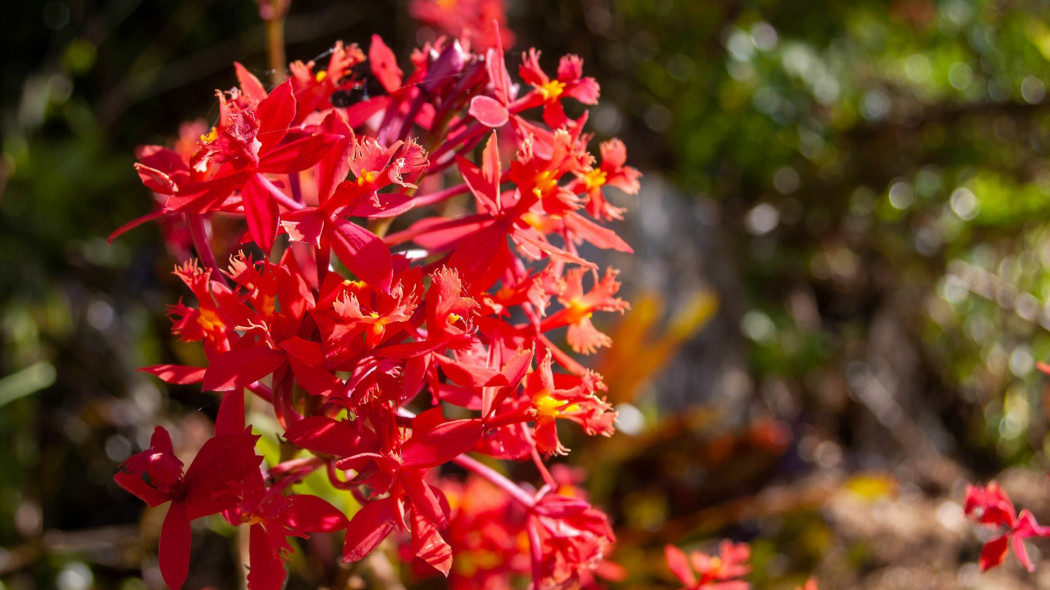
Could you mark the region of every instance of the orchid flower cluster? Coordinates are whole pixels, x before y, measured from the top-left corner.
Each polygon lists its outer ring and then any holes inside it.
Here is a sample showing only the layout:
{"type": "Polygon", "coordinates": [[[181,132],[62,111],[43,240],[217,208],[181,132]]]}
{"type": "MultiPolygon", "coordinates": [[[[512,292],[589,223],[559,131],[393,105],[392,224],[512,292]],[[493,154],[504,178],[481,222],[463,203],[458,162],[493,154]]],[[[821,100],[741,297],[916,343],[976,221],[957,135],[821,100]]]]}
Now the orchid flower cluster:
{"type": "MultiPolygon", "coordinates": [[[[414,51],[407,76],[390,48],[376,35],[366,49],[336,43],[326,64],[293,62],[287,80],[269,89],[242,65],[234,64],[238,87],[217,94],[219,119],[211,129],[187,124],[173,147],[142,146],[135,169],[158,203],[155,211],[124,226],[111,237],[147,221],[160,220],[174,251],[197,253],[174,270],[194,298],[169,307],[174,336],[202,347],[205,366],[159,365],[144,369],[171,384],[196,384],[221,396],[214,433],[184,470],[166,430],[157,426],[148,449],[124,461],[115,482],[151,506],[169,504],[160,534],[159,567],[169,588],[182,587],[190,569],[191,520],[219,513],[233,525],[249,525],[249,588],[279,590],[287,577],[283,562],[295,548],[288,537],[345,530],[343,558],[350,562],[364,559],[392,534],[404,542],[403,553],[454,579],[488,575],[492,587],[508,587],[516,577],[530,577],[534,589],[590,580],[594,572],[616,572],[605,558],[615,538],[608,519],[578,488],[579,478],[547,467],[548,458],[568,452],[558,433],[559,423],[574,422],[588,435],[612,435],[616,413],[603,396],[603,378],[556,344],[562,337],[576,354],[591,354],[611,341],[591,323],[593,312],[624,312],[616,269],[601,269],[581,254],[581,245],[630,253],[630,247],[604,224],[624,214],[605,197],[609,186],[634,195],[640,173],[627,165],[624,143],[609,139],[591,154],[585,107],[598,103],[599,87],[572,54],[561,58],[553,75],[544,70],[535,48],[523,53],[517,83],[510,77],[497,28],[472,40],[441,38],[414,51]],[[453,519],[448,492],[481,486],[492,505],[515,512],[520,530],[476,537],[478,521],[462,510],[453,519]],[[278,462],[265,465],[246,417],[245,391],[273,412],[284,449],[278,462]],[[295,488],[312,472],[324,473],[333,486],[352,495],[359,507],[349,518],[326,500],[295,488]],[[494,468],[494,459],[533,462],[539,485],[513,481],[494,468]],[[466,480],[449,481],[440,468],[452,462],[468,473],[466,480]]],[[[459,496],[458,504],[481,501],[469,494],[459,496]]]]}

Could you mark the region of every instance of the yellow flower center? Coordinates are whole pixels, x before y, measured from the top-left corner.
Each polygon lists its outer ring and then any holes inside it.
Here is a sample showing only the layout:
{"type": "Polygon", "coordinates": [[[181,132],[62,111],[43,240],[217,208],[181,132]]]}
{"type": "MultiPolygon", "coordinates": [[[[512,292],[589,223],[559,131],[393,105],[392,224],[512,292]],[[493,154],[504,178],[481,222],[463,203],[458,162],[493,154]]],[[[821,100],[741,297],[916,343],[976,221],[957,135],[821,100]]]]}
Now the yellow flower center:
{"type": "Polygon", "coordinates": [[[566,310],[570,324],[577,324],[585,317],[589,318],[593,316],[590,306],[579,297],[575,297],[570,300],[566,306],[566,310]]]}
{"type": "Polygon", "coordinates": [[[324,81],[327,76],[327,72],[324,70],[320,70],[322,71],[318,71],[315,75],[315,81],[320,82],[324,81]]]}
{"type": "Polygon", "coordinates": [[[563,92],[565,87],[565,83],[555,79],[537,87],[537,88],[543,97],[545,101],[551,101],[560,96],[563,92]]]}
{"type": "Polygon", "coordinates": [[[570,404],[565,400],[553,396],[551,392],[543,390],[533,398],[533,405],[539,415],[555,418],[564,413],[571,413],[579,410],[578,404],[570,404]]]}
{"type": "Polygon", "coordinates": [[[543,226],[542,219],[540,215],[531,211],[529,211],[521,215],[520,219],[533,228],[542,231],[543,226]]]}
{"type": "Polygon", "coordinates": [[[261,308],[259,311],[266,315],[272,315],[275,310],[275,297],[267,295],[262,297],[261,304],[261,308]]]}
{"type": "Polygon", "coordinates": [[[723,562],[719,556],[712,556],[710,562],[710,571],[715,575],[722,570],[723,566],[723,562]]]}
{"type": "Polygon", "coordinates": [[[534,187],[533,192],[538,198],[542,198],[557,187],[557,179],[553,171],[546,170],[539,173],[534,177],[534,187]]]}
{"type": "Polygon", "coordinates": [[[583,178],[584,181],[588,190],[591,190],[599,188],[607,182],[607,174],[604,170],[598,169],[591,169],[590,171],[586,172],[583,178]]]}
{"type": "Polygon", "coordinates": [[[373,183],[376,179],[377,173],[373,171],[366,171],[361,172],[357,179],[358,186],[364,186],[373,183]]]}
{"type": "Polygon", "coordinates": [[[217,127],[212,127],[210,131],[206,134],[201,135],[200,139],[203,144],[208,144],[214,142],[217,138],[217,127]]]}
{"type": "Polygon", "coordinates": [[[202,309],[196,321],[209,335],[210,337],[214,337],[217,333],[221,333],[224,329],[224,324],[216,312],[209,309],[202,309]]]}

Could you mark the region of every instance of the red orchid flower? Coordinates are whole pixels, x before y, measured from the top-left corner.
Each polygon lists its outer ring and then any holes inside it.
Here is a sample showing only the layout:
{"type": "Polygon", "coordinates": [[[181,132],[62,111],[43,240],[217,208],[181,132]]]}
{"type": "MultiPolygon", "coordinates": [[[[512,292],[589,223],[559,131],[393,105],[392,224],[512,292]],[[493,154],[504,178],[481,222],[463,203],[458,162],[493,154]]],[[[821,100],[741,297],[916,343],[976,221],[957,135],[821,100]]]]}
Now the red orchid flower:
{"type": "Polygon", "coordinates": [[[694,551],[688,555],[680,549],[672,545],[665,546],[665,556],[668,567],[684,586],[679,590],[748,590],[751,586],[746,582],[734,579],[747,574],[751,569],[746,563],[750,557],[750,548],[746,543],[736,544],[724,539],[719,546],[719,554],[715,557],[699,551],[694,551]]]}
{"type": "MultiPolygon", "coordinates": [[[[319,161],[337,139],[334,135],[305,133],[291,128],[297,111],[290,80],[278,86],[255,106],[244,107],[219,92],[220,119],[215,128],[201,138],[201,147],[188,166],[180,159],[171,157],[164,148],[157,148],[149,161],[136,164],[136,169],[144,184],[158,194],[170,195],[160,213],[183,212],[200,214],[238,205],[226,201],[236,190],[241,192],[240,208],[244,214],[253,240],[267,252],[272,246],[277,230],[281,204],[296,203],[268,178],[267,174],[287,175],[307,169],[319,161]]],[[[125,225],[111,235],[111,239],[142,222],[156,218],[159,214],[151,214],[125,225]]]]}
{"type": "Polygon", "coordinates": [[[346,528],[349,521],[343,513],[321,498],[307,494],[283,494],[284,485],[266,486],[260,472],[247,481],[240,493],[240,501],[235,508],[226,512],[225,516],[231,524],[250,524],[249,539],[249,572],[247,578],[249,590],[280,590],[284,585],[287,575],[281,560],[293,551],[287,540],[288,535],[308,539],[308,533],[332,532],[346,528]]]}
{"type": "Polygon", "coordinates": [[[258,474],[261,457],[254,453],[256,437],[245,432],[216,436],[203,445],[186,471],[182,470],[183,463],[175,456],[170,436],[166,430],[158,426],[153,433],[150,448],[127,459],[121,466],[122,471],[113,476],[116,483],[152,507],[171,502],[161,529],[159,553],[161,572],[166,584],[174,590],[182,586],[188,576],[191,538],[190,522],[194,519],[228,510],[234,507],[238,501],[237,490],[244,481],[258,474]]]}
{"type": "Polygon", "coordinates": [[[568,325],[567,341],[575,352],[592,355],[599,347],[609,347],[612,342],[611,338],[596,329],[590,319],[595,311],[618,311],[622,313],[629,308],[629,304],[623,300],[613,296],[618,292],[620,284],[616,279],[618,272],[610,267],[599,281],[595,275],[595,283],[591,290],[585,293],[582,284],[582,278],[588,270],[581,268],[567,270],[564,276],[564,288],[557,300],[565,307],[542,321],[541,329],[545,331],[562,326],[568,325]]]}
{"type": "Polygon", "coordinates": [[[994,480],[984,487],[967,486],[964,507],[965,514],[979,523],[984,525],[1001,528],[1004,532],[999,536],[985,543],[982,549],[979,562],[982,571],[1001,565],[1011,544],[1018,561],[1031,573],[1036,568],[1029,558],[1024,543],[1025,538],[1050,536],[1050,528],[1039,525],[1032,514],[1026,508],[1018,515],[1015,508],[1008,495],[994,480]]]}
{"type": "Polygon", "coordinates": [[[555,129],[567,126],[570,122],[561,103],[565,98],[573,98],[584,104],[592,105],[597,103],[599,95],[599,86],[593,78],[582,76],[582,59],[575,55],[567,55],[560,58],[556,78],[552,79],[543,71],[539,64],[540,51],[533,48],[522,54],[523,62],[519,69],[520,77],[528,84],[533,86],[531,103],[536,106],[543,105],[543,119],[550,127],[555,129]]]}

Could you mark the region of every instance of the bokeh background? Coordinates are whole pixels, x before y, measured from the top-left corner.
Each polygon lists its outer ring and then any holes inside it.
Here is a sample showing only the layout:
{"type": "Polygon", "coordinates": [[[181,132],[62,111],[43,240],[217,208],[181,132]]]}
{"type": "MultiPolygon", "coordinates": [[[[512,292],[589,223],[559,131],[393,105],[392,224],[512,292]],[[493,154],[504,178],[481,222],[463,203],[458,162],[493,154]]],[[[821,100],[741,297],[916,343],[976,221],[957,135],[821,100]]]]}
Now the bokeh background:
{"type": "MultiPolygon", "coordinates": [[[[635,309],[623,317],[602,318],[618,346],[595,360],[620,411],[622,432],[612,439],[588,440],[572,431],[570,463],[588,469],[591,498],[608,509],[620,536],[615,558],[630,572],[622,587],[673,587],[661,560],[664,543],[708,549],[722,536],[752,543],[755,586],[790,589],[815,572],[824,588],[1024,588],[1050,585],[1050,563],[1029,576],[1012,562],[988,575],[977,571],[980,537],[961,515],[964,483],[998,477],[1017,502],[1043,516],[1048,512],[1046,379],[1035,364],[1050,357],[1050,165],[1050,6],[1040,1],[905,0],[871,1],[508,0],[509,24],[519,37],[511,55],[536,45],[549,68],[562,53],[578,53],[603,90],[590,121],[598,140],[619,135],[628,146],[630,163],[644,172],[642,194],[618,201],[631,209],[621,230],[638,254],[614,259],[635,309]]],[[[142,227],[107,246],[106,235],[152,206],[131,167],[135,145],[166,142],[184,120],[216,117],[213,89],[234,86],[234,59],[265,78],[264,30],[255,3],[248,0],[50,0],[5,4],[0,25],[4,62],[0,72],[0,589],[160,588],[154,551],[159,518],[111,482],[118,463],[145,446],[155,423],[177,429],[186,449],[207,437],[214,401],[193,388],[169,387],[135,370],[142,365],[177,361],[185,352],[170,338],[165,306],[184,295],[168,273],[174,262],[155,227],[142,227]]],[[[336,39],[364,44],[379,32],[404,61],[420,37],[402,2],[293,0],[287,23],[287,56],[303,60],[322,54],[336,39]]],[[[215,525],[196,539],[194,565],[214,588],[236,587],[232,529],[215,525]]],[[[325,568],[297,559],[289,588],[317,588],[325,568]]]]}

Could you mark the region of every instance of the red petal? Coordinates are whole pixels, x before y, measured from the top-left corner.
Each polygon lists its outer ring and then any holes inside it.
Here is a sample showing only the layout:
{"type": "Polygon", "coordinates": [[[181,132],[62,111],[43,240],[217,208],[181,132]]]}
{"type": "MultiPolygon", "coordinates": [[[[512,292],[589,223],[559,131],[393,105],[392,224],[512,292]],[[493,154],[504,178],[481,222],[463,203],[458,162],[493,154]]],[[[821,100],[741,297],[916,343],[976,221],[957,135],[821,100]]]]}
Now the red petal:
{"type": "Polygon", "coordinates": [[[175,182],[171,179],[169,175],[161,171],[139,163],[135,163],[134,167],[143,184],[148,188],[157,193],[170,195],[176,191],[175,182]]]}
{"type": "Polygon", "coordinates": [[[114,481],[128,492],[134,495],[151,507],[155,507],[172,499],[170,496],[158,490],[145,482],[142,478],[141,474],[132,474],[125,472],[119,472],[114,475],[114,481]]]}
{"type": "Polygon", "coordinates": [[[349,562],[357,561],[363,558],[373,551],[378,544],[384,540],[394,528],[395,520],[392,511],[392,498],[386,498],[365,505],[354,515],[347,528],[343,552],[344,561],[349,562]]]}
{"type": "Polygon", "coordinates": [[[470,449],[481,435],[482,425],[480,419],[465,419],[446,422],[427,432],[414,432],[412,437],[402,446],[402,466],[406,468],[421,467],[433,467],[447,462],[470,449]]]}
{"type": "Polygon", "coordinates": [[[135,219],[124,224],[108,236],[107,241],[110,245],[117,238],[124,233],[140,225],[160,218],[169,213],[168,211],[163,210],[159,210],[135,219]]]}
{"type": "Polygon", "coordinates": [[[288,353],[287,358],[297,381],[309,394],[323,396],[330,396],[344,389],[344,382],[326,369],[325,357],[320,343],[303,339],[298,337],[294,337],[281,342],[281,348],[288,353]]]}
{"type": "Polygon", "coordinates": [[[189,168],[178,153],[165,147],[157,145],[144,145],[136,148],[135,153],[137,160],[143,164],[149,167],[164,171],[169,175],[176,172],[189,173],[189,168]]]}
{"type": "Polygon", "coordinates": [[[237,62],[234,62],[235,71],[242,93],[255,101],[263,101],[267,96],[266,90],[260,81],[241,64],[237,62]]]}
{"type": "Polygon", "coordinates": [[[389,250],[382,240],[364,228],[342,218],[329,219],[333,227],[331,234],[331,247],[341,262],[359,278],[372,286],[385,292],[389,291],[393,273],[393,261],[389,250]]]}
{"type": "Polygon", "coordinates": [[[316,246],[320,246],[320,240],[324,227],[325,216],[317,208],[308,208],[284,213],[281,217],[281,224],[292,241],[305,242],[316,246]]]}
{"type": "Polygon", "coordinates": [[[453,558],[451,547],[441,536],[436,527],[413,511],[412,536],[412,542],[411,546],[416,555],[428,563],[447,577],[452,566],[453,558]]]}
{"type": "Polygon", "coordinates": [[[393,93],[401,88],[403,76],[402,70],[398,67],[394,53],[382,40],[378,35],[372,35],[368,58],[372,71],[387,93],[393,93]]]}
{"type": "Polygon", "coordinates": [[[574,98],[584,104],[592,105],[597,103],[600,95],[600,89],[598,84],[593,77],[587,77],[581,79],[575,84],[569,86],[565,92],[565,96],[574,98]]]}
{"type": "Polygon", "coordinates": [[[304,170],[314,165],[326,155],[341,136],[330,134],[319,134],[304,137],[280,146],[273,149],[260,158],[258,171],[267,173],[280,174],[290,174],[304,170]]]}
{"type": "Polygon", "coordinates": [[[249,548],[250,561],[247,579],[249,590],[282,590],[287,574],[279,555],[279,550],[271,545],[266,529],[260,524],[255,524],[250,527],[249,548]]]}
{"type": "Polygon", "coordinates": [[[458,384],[475,388],[491,386],[505,386],[509,385],[504,375],[494,369],[486,367],[460,363],[443,356],[436,356],[442,369],[451,381],[458,384]]]}
{"type": "Polygon", "coordinates": [[[283,139],[295,117],[296,106],[290,79],[289,79],[272,90],[268,96],[257,105],[255,114],[259,122],[259,128],[256,136],[261,144],[258,153],[263,154],[267,153],[283,139]]]}
{"type": "Polygon", "coordinates": [[[334,109],[322,122],[322,129],[325,133],[335,135],[339,137],[325,156],[318,162],[315,177],[318,201],[321,205],[332,195],[337,185],[346,179],[350,169],[349,159],[353,149],[353,132],[343,119],[334,109]]]}
{"type": "Polygon", "coordinates": [[[303,494],[288,497],[288,505],[281,514],[280,521],[292,530],[310,532],[330,532],[346,528],[349,522],[344,514],[328,502],[316,496],[303,494]]]}
{"type": "Polygon", "coordinates": [[[501,127],[507,123],[509,119],[509,113],[505,106],[493,98],[482,95],[474,97],[471,101],[468,113],[484,125],[495,129],[501,127]]]}
{"type": "Polygon", "coordinates": [[[278,351],[267,348],[253,348],[242,350],[234,350],[221,353],[214,358],[206,371],[201,388],[207,391],[229,391],[245,387],[269,375],[285,362],[285,356],[283,352],[278,351]]]}
{"type": "MultiPolygon", "coordinates": [[[[1024,544],[1024,537],[1019,534],[1014,534],[1011,539],[1015,556],[1019,562],[1029,572],[1035,572],[1035,565],[1033,564],[1028,556],[1026,548],[1024,544]]],[[[982,550],[982,558],[984,553],[982,550]]]]}
{"type": "Polygon", "coordinates": [[[267,186],[262,183],[259,175],[252,175],[242,188],[243,206],[248,227],[253,239],[264,252],[269,252],[272,248],[277,231],[279,209],[267,186]]]}
{"type": "Polygon", "coordinates": [[[460,172],[471,191],[490,213],[498,213],[501,209],[499,185],[501,173],[496,135],[494,131],[490,136],[483,153],[483,168],[479,170],[475,165],[464,158],[457,156],[457,162],[460,172]]]}
{"type": "MultiPolygon", "coordinates": [[[[421,474],[408,474],[403,472],[399,478],[406,493],[412,501],[413,511],[423,517],[428,521],[442,527],[447,526],[447,516],[444,512],[443,506],[447,506],[447,499],[444,504],[440,501],[433,488],[423,481],[421,474]]],[[[443,494],[438,489],[437,494],[443,494]]]]}
{"type": "Polygon", "coordinates": [[[570,213],[564,219],[566,227],[571,231],[574,237],[582,238],[596,247],[628,253],[633,253],[633,249],[611,229],[599,225],[576,213],[570,213]]]}
{"type": "Polygon", "coordinates": [[[290,425],[284,435],[289,441],[302,448],[315,452],[342,457],[350,456],[358,452],[357,443],[358,435],[357,430],[349,423],[335,420],[321,416],[311,416],[290,425]]]}
{"type": "Polygon", "coordinates": [[[191,543],[191,529],[186,507],[180,502],[172,502],[169,508],[163,523],[159,543],[159,563],[163,579],[170,589],[176,590],[182,587],[188,575],[191,543]]]}
{"type": "Polygon", "coordinates": [[[218,435],[242,433],[245,429],[245,403],[243,390],[234,390],[223,395],[215,422],[215,434],[218,435]]]}
{"type": "Polygon", "coordinates": [[[1008,535],[1003,535],[985,544],[981,552],[979,562],[981,570],[984,571],[1001,564],[1008,550],[1008,535]]]}
{"type": "Polygon", "coordinates": [[[503,53],[502,42],[495,48],[489,49],[486,54],[486,68],[497,98],[505,103],[510,101],[510,86],[509,77],[503,53]]]}
{"type": "Polygon", "coordinates": [[[167,383],[183,385],[198,383],[202,381],[206,368],[202,367],[196,367],[168,364],[163,364],[140,368],[139,371],[151,373],[167,383]]]}
{"type": "Polygon", "coordinates": [[[259,464],[262,458],[254,453],[255,442],[258,437],[245,433],[229,435],[220,435],[206,441],[187,470],[183,480],[186,486],[187,492],[185,503],[188,516],[192,518],[218,513],[232,507],[237,497],[230,495],[231,484],[243,484],[251,477],[259,477],[259,464]]]}

